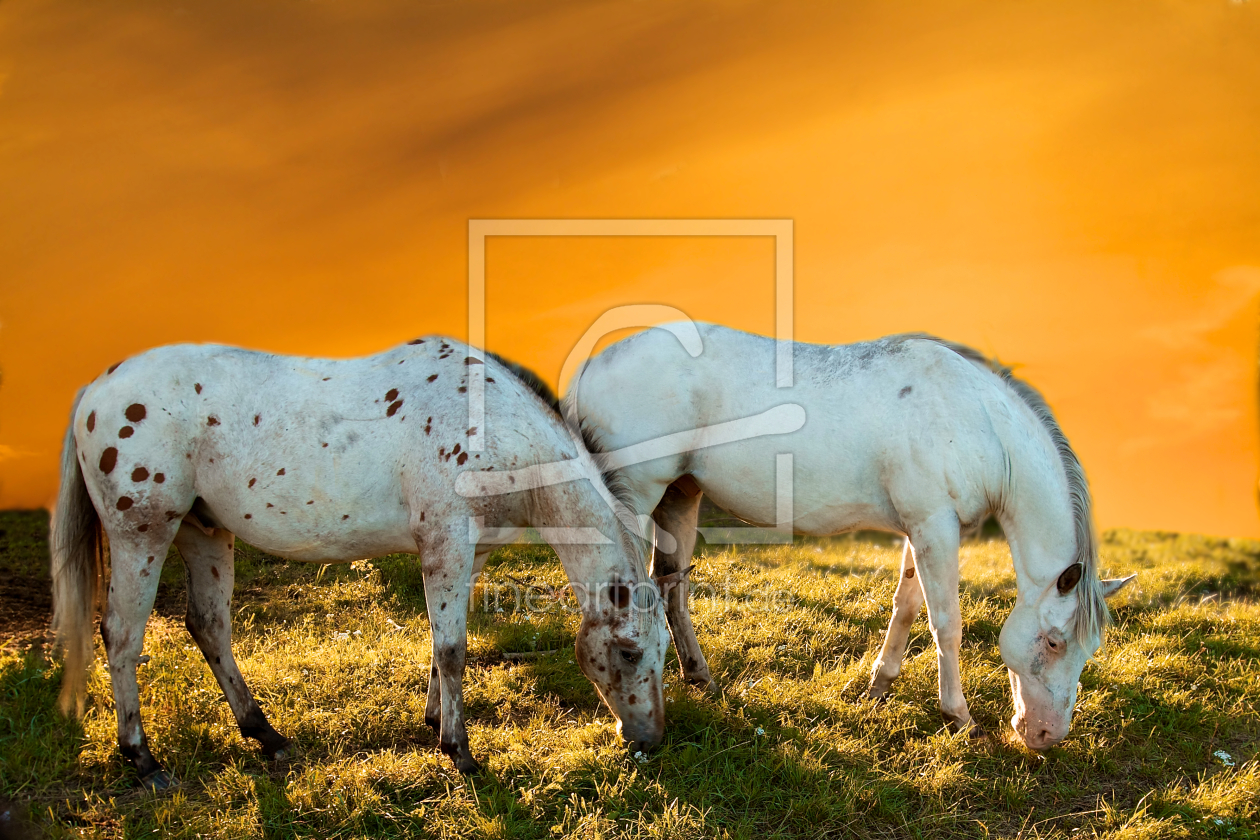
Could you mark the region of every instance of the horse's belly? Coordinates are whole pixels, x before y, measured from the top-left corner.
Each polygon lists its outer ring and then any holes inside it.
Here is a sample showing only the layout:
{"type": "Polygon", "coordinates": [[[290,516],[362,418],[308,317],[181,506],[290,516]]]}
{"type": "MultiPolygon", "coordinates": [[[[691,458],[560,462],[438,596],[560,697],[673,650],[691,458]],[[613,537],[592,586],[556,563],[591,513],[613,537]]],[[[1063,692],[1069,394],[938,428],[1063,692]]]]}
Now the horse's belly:
{"type": "Polygon", "coordinates": [[[791,435],[774,441],[760,440],[719,447],[697,459],[694,477],[715,505],[748,522],[766,526],[780,524],[783,516],[789,515],[794,533],[825,536],[859,528],[899,530],[900,521],[872,463],[859,459],[838,464],[833,454],[816,453],[808,446],[792,445],[805,443],[804,436],[791,435]],[[791,473],[786,472],[787,461],[777,456],[791,455],[791,473]]]}
{"type": "Polygon", "coordinates": [[[416,544],[411,532],[411,513],[397,476],[384,469],[347,482],[348,476],[302,475],[271,476],[265,485],[254,477],[246,478],[228,471],[205,482],[198,490],[216,525],[228,528],[254,547],[288,559],[307,561],[349,561],[401,551],[415,552],[416,544]]]}

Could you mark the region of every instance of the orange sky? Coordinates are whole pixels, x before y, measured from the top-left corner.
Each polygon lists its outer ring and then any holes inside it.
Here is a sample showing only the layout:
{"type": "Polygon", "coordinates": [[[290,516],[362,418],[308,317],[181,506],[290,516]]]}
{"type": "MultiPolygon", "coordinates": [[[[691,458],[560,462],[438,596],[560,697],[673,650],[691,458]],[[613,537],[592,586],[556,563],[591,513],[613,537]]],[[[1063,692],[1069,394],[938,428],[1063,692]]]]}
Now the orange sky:
{"type": "MultiPolygon", "coordinates": [[[[45,505],[55,489],[57,453],[74,390],[119,358],[170,341],[217,341],[309,356],[366,354],[427,331],[466,335],[466,220],[485,217],[792,218],[795,222],[796,336],[806,341],[845,342],[914,329],[935,332],[1001,356],[1046,393],[1083,460],[1095,491],[1099,524],[1258,537],[1256,388],[1260,279],[1260,2],[840,2],[624,0],[407,2],[34,2],[9,0],[0,14],[0,507],[45,505]]],[[[487,257],[488,345],[555,379],[568,348],[606,307],[630,303],[670,303],[696,318],[771,333],[773,250],[770,239],[620,240],[491,239],[487,257]]]]}

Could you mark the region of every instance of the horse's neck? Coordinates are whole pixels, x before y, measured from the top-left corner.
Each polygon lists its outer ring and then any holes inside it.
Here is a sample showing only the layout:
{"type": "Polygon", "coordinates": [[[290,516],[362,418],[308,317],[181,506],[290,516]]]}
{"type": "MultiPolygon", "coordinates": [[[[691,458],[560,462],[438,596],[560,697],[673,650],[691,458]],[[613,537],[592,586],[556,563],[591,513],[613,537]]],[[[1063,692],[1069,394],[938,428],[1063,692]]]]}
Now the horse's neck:
{"type": "Polygon", "coordinates": [[[561,528],[552,543],[572,585],[590,588],[615,582],[631,584],[641,582],[647,577],[643,563],[631,549],[622,524],[617,518],[611,497],[597,478],[593,480],[579,480],[540,489],[531,507],[540,522],[550,528],[561,528]]]}
{"type": "Polygon", "coordinates": [[[1036,435],[1019,435],[1015,443],[1007,442],[1007,453],[1011,462],[1010,479],[1005,489],[1004,508],[999,518],[1010,544],[1017,580],[1022,589],[1026,582],[1042,588],[1073,561],[1075,545],[1075,527],[1064,468],[1053,446],[1036,435]]]}

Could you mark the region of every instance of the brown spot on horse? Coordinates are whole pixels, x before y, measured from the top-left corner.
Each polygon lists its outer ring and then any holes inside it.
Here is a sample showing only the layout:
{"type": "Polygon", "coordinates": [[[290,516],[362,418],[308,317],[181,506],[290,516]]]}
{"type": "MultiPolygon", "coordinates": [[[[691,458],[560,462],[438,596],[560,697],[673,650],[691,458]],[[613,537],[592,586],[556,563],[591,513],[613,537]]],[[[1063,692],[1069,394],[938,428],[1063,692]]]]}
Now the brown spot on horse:
{"type": "Polygon", "coordinates": [[[120,511],[125,511],[131,508],[135,502],[129,497],[124,496],[117,499],[116,508],[120,511]]]}
{"type": "Polygon", "coordinates": [[[92,411],[89,415],[86,422],[86,427],[89,432],[93,432],[95,425],[95,411],[92,411]]]}
{"type": "Polygon", "coordinates": [[[125,439],[131,437],[134,433],[134,429],[129,426],[125,426],[119,429],[118,436],[121,439],[125,439]]]}
{"type": "Polygon", "coordinates": [[[260,421],[260,415],[256,414],[253,419],[253,424],[254,426],[258,426],[260,421]]]}
{"type": "Polygon", "coordinates": [[[256,481],[256,478],[251,478],[248,483],[246,487],[251,488],[255,485],[256,481]]]}
{"type": "Polygon", "coordinates": [[[155,483],[163,483],[165,479],[164,473],[159,472],[154,475],[153,479],[155,483]]]}
{"type": "Polygon", "coordinates": [[[465,453],[460,453],[457,459],[457,465],[463,465],[468,458],[468,452],[463,452],[465,453]]]}
{"type": "Polygon", "coordinates": [[[103,473],[108,474],[112,472],[116,464],[117,454],[117,449],[113,447],[108,447],[102,453],[99,464],[100,469],[103,473]]]}
{"type": "Polygon", "coordinates": [[[914,568],[907,568],[904,576],[908,579],[914,578],[915,573],[914,568]]]}
{"type": "Polygon", "coordinates": [[[146,523],[138,526],[137,530],[142,533],[147,531],[150,526],[146,523]]]}
{"type": "Polygon", "coordinates": [[[408,341],[408,345],[419,345],[424,343],[424,339],[419,338],[408,341]]]}
{"type": "Polygon", "coordinates": [[[144,481],[150,476],[148,471],[145,467],[141,466],[134,469],[131,478],[133,482],[139,482],[144,481]]]}
{"type": "Polygon", "coordinates": [[[126,409],[125,414],[127,420],[133,423],[138,423],[145,419],[147,414],[146,407],[142,404],[136,403],[131,405],[126,409]]]}
{"type": "Polygon", "coordinates": [[[198,395],[202,392],[202,387],[200,383],[195,383],[195,390],[198,395]]]}
{"type": "Polygon", "coordinates": [[[438,374],[435,373],[428,377],[426,381],[431,383],[433,382],[438,378],[438,374]]]}
{"type": "Polygon", "coordinates": [[[277,471],[276,475],[279,476],[283,476],[287,473],[286,472],[285,468],[281,468],[277,471]]]}
{"type": "Polygon", "coordinates": [[[389,390],[385,396],[385,400],[388,402],[392,402],[396,400],[398,396],[399,391],[395,388],[390,390],[389,390]]]}
{"type": "Polygon", "coordinates": [[[392,416],[396,413],[403,403],[403,400],[396,400],[388,407],[386,412],[387,416],[392,416]]]}
{"type": "Polygon", "coordinates": [[[252,514],[246,513],[243,518],[249,520],[247,519],[252,519],[252,514]]]}
{"type": "Polygon", "coordinates": [[[123,363],[120,361],[110,366],[107,370],[107,375],[111,374],[123,363]]]}
{"type": "Polygon", "coordinates": [[[216,580],[220,579],[220,574],[216,566],[211,565],[211,571],[212,575],[216,580]]]}
{"type": "Polygon", "coordinates": [[[207,420],[207,426],[217,426],[221,424],[219,420],[216,416],[210,415],[207,420]]]}

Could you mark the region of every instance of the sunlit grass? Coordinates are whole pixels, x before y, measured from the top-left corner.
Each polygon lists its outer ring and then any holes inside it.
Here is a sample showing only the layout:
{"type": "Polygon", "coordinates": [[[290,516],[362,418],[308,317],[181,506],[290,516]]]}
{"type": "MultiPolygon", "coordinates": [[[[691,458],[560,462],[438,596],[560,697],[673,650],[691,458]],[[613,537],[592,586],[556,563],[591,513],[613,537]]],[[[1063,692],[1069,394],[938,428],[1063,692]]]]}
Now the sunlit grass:
{"type": "MultiPolygon", "coordinates": [[[[1109,574],[1140,572],[1139,582],[1118,597],[1107,650],[1085,670],[1072,735],[1044,756],[1026,751],[1009,732],[1011,699],[996,640],[1015,591],[1005,543],[968,543],[963,557],[964,685],[975,716],[993,735],[978,745],[944,730],[936,705],[936,656],[923,617],[916,623],[902,676],[885,704],[861,699],[890,609],[900,550],[895,543],[846,538],[766,548],[710,549],[696,562],[694,611],[698,634],[724,692],[716,697],[679,684],[676,662],[666,668],[668,732],[664,746],[642,761],[628,755],[571,654],[578,622],[571,599],[549,600],[565,577],[548,548],[511,546],[492,557],[470,621],[470,662],[465,681],[471,745],[486,771],[469,779],[454,773],[422,718],[430,643],[418,567],[408,556],[325,570],[275,562],[245,546],[239,548],[234,647],[243,672],[277,728],[300,743],[301,757],[277,767],[241,738],[217,686],[178,618],[182,572],[174,554],[163,574],[165,608],[150,621],[141,676],[142,707],[153,750],[184,783],[180,791],[155,797],[140,793],[117,753],[107,677],[99,659],[90,681],[92,701],[82,723],[68,723],[54,712],[59,669],[18,638],[0,652],[0,795],[19,801],[52,836],[135,837],[600,837],[1257,837],[1260,779],[1254,744],[1260,729],[1260,543],[1159,534],[1107,534],[1102,563],[1109,574]],[[519,584],[548,611],[530,613],[502,588],[519,584]],[[504,652],[528,652],[530,659],[504,659],[504,652]]],[[[39,526],[6,514],[8,532],[39,526]]]]}

